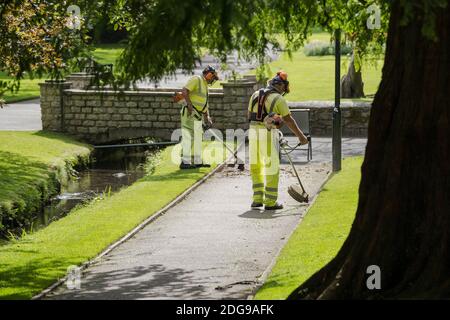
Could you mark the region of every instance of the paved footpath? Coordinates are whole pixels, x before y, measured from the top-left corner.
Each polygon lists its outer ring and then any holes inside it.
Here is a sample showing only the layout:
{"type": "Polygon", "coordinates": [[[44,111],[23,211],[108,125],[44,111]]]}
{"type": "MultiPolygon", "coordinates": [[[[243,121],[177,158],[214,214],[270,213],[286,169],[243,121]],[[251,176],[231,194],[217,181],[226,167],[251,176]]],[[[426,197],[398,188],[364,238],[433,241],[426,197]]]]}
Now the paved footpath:
{"type": "MultiPolygon", "coordinates": [[[[280,200],[284,202],[285,209],[274,212],[267,212],[249,209],[252,194],[250,177],[248,171],[242,173],[235,169],[226,167],[214,175],[183,200],[134,236],[84,271],[81,281],[81,289],[68,290],[64,284],[47,297],[51,299],[246,299],[261,281],[261,277],[274,260],[304,215],[308,206],[293,201],[287,193],[287,187],[296,181],[291,168],[286,164],[282,164],[280,178],[280,200]]],[[[315,161],[298,166],[302,179],[309,194],[314,197],[330,171],[330,162],[315,161]]],[[[364,152],[365,140],[359,139],[347,148],[351,154],[364,152]]],[[[321,159],[321,150],[327,153],[329,139],[316,139],[317,159],[321,159]]],[[[299,152],[295,158],[300,160],[300,154],[299,152]]]]}
{"type": "Polygon", "coordinates": [[[0,108],[0,130],[27,131],[33,131],[42,130],[41,116],[40,101],[39,99],[35,99],[14,103],[8,104],[2,108],[0,108]]]}
{"type": "MultiPolygon", "coordinates": [[[[287,186],[295,181],[289,169],[284,167],[282,173],[281,198],[285,203],[285,209],[275,212],[265,212],[257,210],[250,210],[251,184],[248,172],[239,173],[233,169],[227,168],[213,176],[192,193],[188,197],[101,260],[86,270],[81,281],[81,290],[69,290],[63,285],[49,298],[60,299],[168,299],[172,298],[185,299],[244,299],[250,294],[264,272],[304,215],[307,206],[297,203],[286,194],[287,186]]],[[[306,169],[301,169],[309,194],[314,195],[329,171],[329,164],[313,164],[306,169]]]]}

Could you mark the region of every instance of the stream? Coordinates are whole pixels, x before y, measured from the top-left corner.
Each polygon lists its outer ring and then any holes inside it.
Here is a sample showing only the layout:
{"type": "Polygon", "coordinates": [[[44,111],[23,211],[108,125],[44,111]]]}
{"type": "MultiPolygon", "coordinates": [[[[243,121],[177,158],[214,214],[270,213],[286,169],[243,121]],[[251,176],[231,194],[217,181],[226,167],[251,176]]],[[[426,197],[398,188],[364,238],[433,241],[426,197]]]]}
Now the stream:
{"type": "Polygon", "coordinates": [[[143,148],[116,148],[112,149],[98,149],[94,150],[91,156],[92,161],[90,167],[80,171],[77,176],[69,181],[68,185],[62,187],[60,193],[51,199],[49,203],[44,207],[32,223],[32,230],[35,231],[48,225],[52,222],[68,214],[76,205],[81,204],[101,196],[116,192],[123,187],[131,185],[146,174],[144,166],[149,156],[155,153],[155,150],[146,150],[143,148]]]}

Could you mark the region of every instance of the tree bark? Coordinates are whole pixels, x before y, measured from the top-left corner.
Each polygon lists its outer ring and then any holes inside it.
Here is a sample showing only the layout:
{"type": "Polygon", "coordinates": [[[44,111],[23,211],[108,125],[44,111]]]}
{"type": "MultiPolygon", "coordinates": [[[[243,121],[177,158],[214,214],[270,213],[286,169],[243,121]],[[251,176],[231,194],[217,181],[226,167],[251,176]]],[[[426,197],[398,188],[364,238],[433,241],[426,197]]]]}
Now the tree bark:
{"type": "Polygon", "coordinates": [[[360,98],[365,97],[364,90],[363,91],[364,85],[362,78],[361,69],[356,71],[354,63],[354,54],[352,54],[349,65],[347,73],[342,77],[341,82],[341,93],[340,91],[341,98],[360,98]]]}
{"type": "Polygon", "coordinates": [[[450,298],[450,106],[449,102],[450,86],[449,78],[450,6],[436,11],[436,34],[439,40],[435,42],[427,39],[422,35],[423,20],[421,12],[415,12],[413,20],[406,25],[400,23],[403,13],[399,0],[392,4],[385,61],[381,83],[374,100],[369,123],[368,140],[359,190],[359,200],[355,219],[349,235],[336,257],[299,287],[290,295],[289,299],[371,299],[394,298],[450,298]],[[369,290],[366,283],[369,276],[366,268],[371,265],[378,265],[381,271],[381,289],[369,290]]]}

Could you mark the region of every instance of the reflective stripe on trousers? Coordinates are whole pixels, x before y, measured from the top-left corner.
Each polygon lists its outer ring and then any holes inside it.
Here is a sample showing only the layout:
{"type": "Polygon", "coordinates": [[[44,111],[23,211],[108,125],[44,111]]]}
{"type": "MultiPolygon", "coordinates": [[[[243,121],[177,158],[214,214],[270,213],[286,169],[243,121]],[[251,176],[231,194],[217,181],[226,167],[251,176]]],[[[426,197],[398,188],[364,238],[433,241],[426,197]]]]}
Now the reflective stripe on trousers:
{"type": "Polygon", "coordinates": [[[263,124],[259,124],[251,123],[249,131],[249,145],[250,167],[250,171],[252,179],[253,193],[253,201],[259,203],[264,203],[265,205],[272,206],[276,203],[278,196],[279,168],[279,139],[278,130],[274,129],[275,130],[268,131],[263,124]]]}

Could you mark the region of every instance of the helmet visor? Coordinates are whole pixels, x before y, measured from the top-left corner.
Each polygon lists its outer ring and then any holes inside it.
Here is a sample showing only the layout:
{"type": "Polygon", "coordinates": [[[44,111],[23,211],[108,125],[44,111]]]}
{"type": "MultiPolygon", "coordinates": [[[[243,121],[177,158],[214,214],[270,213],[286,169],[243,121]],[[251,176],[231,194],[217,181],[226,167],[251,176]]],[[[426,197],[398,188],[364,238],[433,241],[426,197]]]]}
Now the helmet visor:
{"type": "Polygon", "coordinates": [[[289,81],[286,80],[285,83],[285,94],[291,93],[290,92],[290,90],[289,81]]]}

